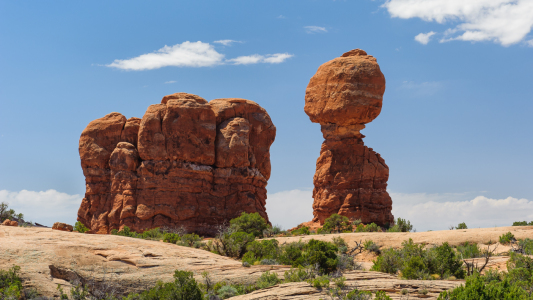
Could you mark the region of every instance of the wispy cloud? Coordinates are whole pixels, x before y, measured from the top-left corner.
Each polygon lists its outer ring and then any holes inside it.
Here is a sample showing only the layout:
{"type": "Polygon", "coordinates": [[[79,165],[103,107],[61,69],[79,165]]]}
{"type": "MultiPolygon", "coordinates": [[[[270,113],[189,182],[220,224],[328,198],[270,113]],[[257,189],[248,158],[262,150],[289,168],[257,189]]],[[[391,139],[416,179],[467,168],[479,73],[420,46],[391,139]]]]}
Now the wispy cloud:
{"type": "Polygon", "coordinates": [[[7,190],[0,190],[0,202],[7,202],[10,208],[14,209],[18,213],[24,213],[24,220],[29,221],[37,222],[50,227],[54,222],[63,222],[73,225],[76,221],[77,215],[77,211],[83,197],[79,195],[71,195],[51,189],[50,190],[37,192],[24,190],[16,192],[12,192],[7,190]]]}
{"type": "MultiPolygon", "coordinates": [[[[169,66],[182,67],[208,67],[225,64],[242,65],[261,63],[278,64],[293,56],[292,54],[286,53],[279,53],[262,55],[256,54],[229,59],[225,59],[225,55],[220,53],[215,50],[213,45],[199,41],[194,43],[188,41],[172,46],[165,46],[157,51],[129,59],[117,59],[105,66],[125,70],[135,70],[135,71],[156,69],[169,66]]],[[[229,44],[238,41],[222,40],[217,42],[229,44]]],[[[164,83],[175,83],[170,81],[164,83]]]]}
{"type": "Polygon", "coordinates": [[[304,26],[304,30],[305,29],[307,33],[311,34],[318,33],[326,33],[328,32],[326,28],[325,27],[315,26],[304,26]]]}
{"type": "Polygon", "coordinates": [[[477,0],[473,1],[457,0],[388,0],[383,5],[393,17],[406,19],[413,18],[419,18],[428,22],[447,23],[459,23],[454,27],[449,28],[443,32],[442,42],[454,40],[473,41],[492,41],[507,46],[523,41],[532,29],[533,23],[533,1],[529,0],[477,0]]]}
{"type": "Polygon", "coordinates": [[[186,41],[181,44],[177,44],[173,46],[166,46],[152,53],[144,54],[134,58],[121,60],[117,59],[106,66],[127,70],[145,70],[156,69],[169,66],[184,67],[207,67],[217,65],[223,62],[224,55],[217,52],[212,45],[200,41],[196,42],[192,42],[186,41]]]}
{"type": "Polygon", "coordinates": [[[164,82],[166,84],[172,84],[178,82],[176,81],[173,80],[164,82]]]}
{"type": "Polygon", "coordinates": [[[281,19],[286,19],[286,16],[282,15],[280,15],[276,18],[281,19]]]}
{"type": "Polygon", "coordinates": [[[528,42],[527,40],[527,43],[529,47],[533,47],[533,40],[529,40],[528,42]]]}
{"type": "Polygon", "coordinates": [[[420,43],[424,45],[427,45],[431,37],[436,34],[435,32],[431,31],[427,33],[421,33],[416,36],[415,37],[414,39],[420,43]]]}
{"type": "Polygon", "coordinates": [[[239,56],[239,57],[227,60],[227,62],[231,63],[235,65],[244,65],[262,63],[276,64],[281,63],[290,58],[294,56],[294,55],[286,53],[275,53],[277,54],[263,55],[259,55],[257,54],[245,56],[239,56]]]}
{"type": "Polygon", "coordinates": [[[214,43],[221,44],[225,46],[231,46],[232,43],[244,43],[241,41],[232,40],[228,39],[224,39],[226,40],[220,40],[212,42],[214,43]]]}

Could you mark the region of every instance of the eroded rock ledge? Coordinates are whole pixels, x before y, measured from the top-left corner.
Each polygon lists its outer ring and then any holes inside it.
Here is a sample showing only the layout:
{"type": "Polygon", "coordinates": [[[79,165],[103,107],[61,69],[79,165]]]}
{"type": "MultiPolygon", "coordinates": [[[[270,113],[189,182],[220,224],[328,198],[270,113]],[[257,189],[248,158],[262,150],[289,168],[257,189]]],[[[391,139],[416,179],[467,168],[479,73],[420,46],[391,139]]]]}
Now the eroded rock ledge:
{"type": "Polygon", "coordinates": [[[161,103],[149,106],[143,118],[126,118],[119,113],[111,113],[90,123],[81,134],[79,148],[81,163],[86,180],[86,193],[78,212],[78,220],[86,225],[94,233],[105,233],[127,226],[138,232],[161,226],[184,226],[190,231],[206,235],[215,235],[217,225],[224,223],[244,212],[257,212],[268,221],[265,207],[267,181],[270,176],[270,158],[269,149],[275,138],[276,130],[267,112],[254,101],[233,98],[217,99],[208,102],[199,96],[183,93],[177,93],[163,97],[161,103]]]}

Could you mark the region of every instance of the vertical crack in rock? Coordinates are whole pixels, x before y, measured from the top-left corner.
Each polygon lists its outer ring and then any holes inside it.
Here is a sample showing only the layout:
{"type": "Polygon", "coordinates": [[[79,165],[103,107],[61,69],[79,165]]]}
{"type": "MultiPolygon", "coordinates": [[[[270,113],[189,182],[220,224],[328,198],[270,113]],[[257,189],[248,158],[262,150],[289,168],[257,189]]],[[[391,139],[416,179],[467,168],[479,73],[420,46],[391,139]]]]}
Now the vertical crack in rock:
{"type": "Polygon", "coordinates": [[[86,179],[86,193],[78,212],[78,219],[95,233],[106,233],[127,226],[138,232],[161,226],[184,226],[190,231],[205,235],[214,235],[218,225],[238,216],[243,212],[257,212],[268,221],[265,205],[267,180],[270,176],[270,147],[275,138],[276,129],[267,112],[255,102],[239,98],[216,99],[209,102],[198,96],[185,93],[177,93],[163,97],[160,104],[150,105],[142,118],[127,118],[116,112],[91,122],[81,134],[79,148],[82,168],[86,179]]]}
{"type": "Polygon", "coordinates": [[[365,145],[360,131],[380,114],[385,86],[385,79],[375,58],[360,49],[354,49],[320,66],[317,72],[311,79],[306,90],[304,110],[312,122],[319,123],[325,140],[322,145],[314,176],[313,205],[314,217],[311,223],[323,224],[326,218],[335,213],[354,219],[361,219],[364,224],[374,222],[381,225],[393,224],[392,201],[386,190],[389,170],[382,157],[365,145]]]}

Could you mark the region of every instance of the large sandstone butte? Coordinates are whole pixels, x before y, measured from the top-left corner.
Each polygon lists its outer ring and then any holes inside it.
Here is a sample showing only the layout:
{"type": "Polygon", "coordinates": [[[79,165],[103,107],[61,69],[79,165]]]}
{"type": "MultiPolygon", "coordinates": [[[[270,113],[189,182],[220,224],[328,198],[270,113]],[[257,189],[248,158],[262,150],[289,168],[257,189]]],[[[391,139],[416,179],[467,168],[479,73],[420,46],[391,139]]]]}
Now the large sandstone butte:
{"type": "Polygon", "coordinates": [[[360,49],[354,49],[320,66],[317,72],[311,79],[306,90],[304,110],[313,122],[320,123],[324,139],[318,160],[314,177],[313,203],[314,217],[312,223],[323,224],[325,219],[335,213],[354,219],[361,219],[363,223],[375,223],[381,226],[395,222],[392,213],[392,201],[386,190],[389,170],[382,157],[363,143],[364,136],[359,132],[380,114],[385,86],[385,79],[375,58],[360,49]]]}
{"type": "Polygon", "coordinates": [[[206,235],[215,235],[217,226],[226,222],[244,212],[257,212],[268,221],[265,207],[267,181],[270,176],[270,158],[269,149],[275,138],[276,130],[267,112],[255,102],[238,98],[216,99],[209,102],[198,96],[185,93],[177,93],[163,97],[161,104],[150,105],[142,119],[134,118],[127,119],[119,113],[111,113],[102,118],[90,122],[81,135],[79,145],[81,164],[86,180],[86,193],[78,212],[78,219],[95,233],[108,233],[113,229],[121,229],[125,225],[138,232],[161,226],[184,226],[187,230],[206,235]]]}

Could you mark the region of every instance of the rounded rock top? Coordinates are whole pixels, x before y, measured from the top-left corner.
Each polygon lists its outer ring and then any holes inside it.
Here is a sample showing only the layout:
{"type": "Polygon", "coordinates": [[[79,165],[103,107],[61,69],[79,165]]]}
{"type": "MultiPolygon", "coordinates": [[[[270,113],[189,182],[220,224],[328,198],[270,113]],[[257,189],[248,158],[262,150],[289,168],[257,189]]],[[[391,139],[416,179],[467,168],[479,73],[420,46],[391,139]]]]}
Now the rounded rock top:
{"type": "Polygon", "coordinates": [[[369,123],[380,114],[385,90],[385,78],[375,58],[359,48],[345,53],[339,57],[322,64],[318,69],[315,75],[311,78],[306,90],[304,110],[313,122],[323,124],[334,124],[345,126],[369,123]]]}

